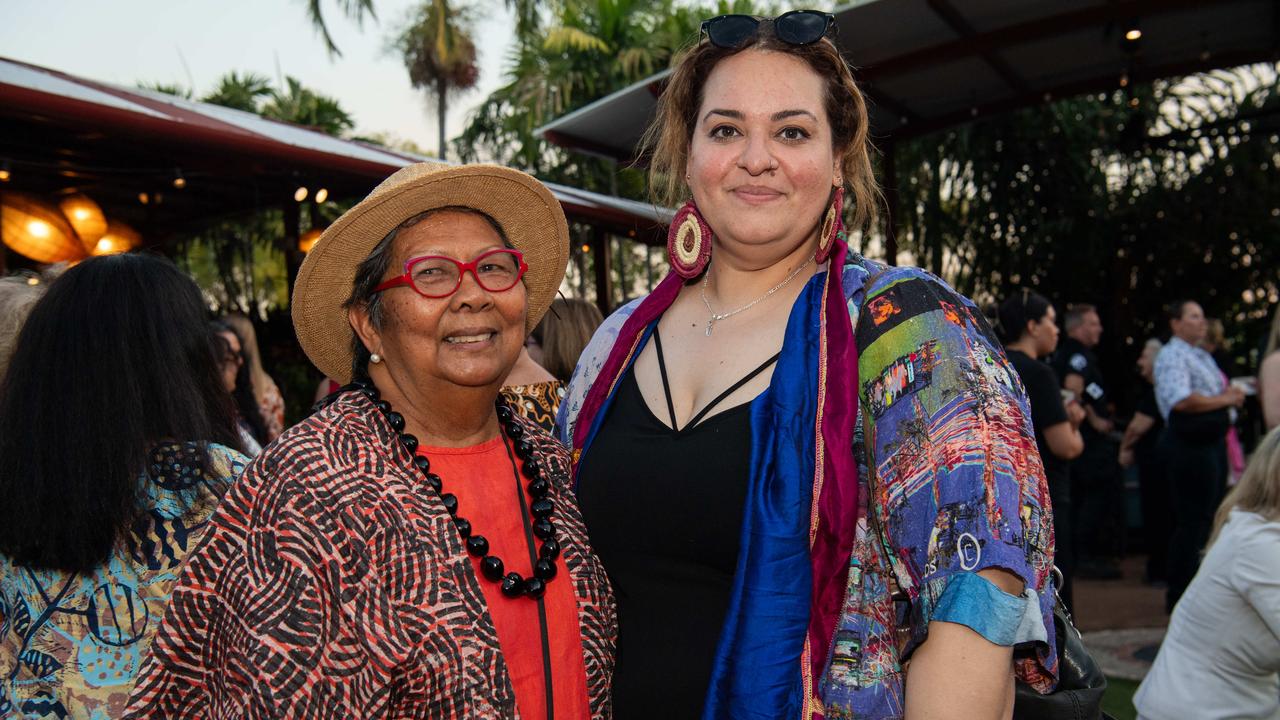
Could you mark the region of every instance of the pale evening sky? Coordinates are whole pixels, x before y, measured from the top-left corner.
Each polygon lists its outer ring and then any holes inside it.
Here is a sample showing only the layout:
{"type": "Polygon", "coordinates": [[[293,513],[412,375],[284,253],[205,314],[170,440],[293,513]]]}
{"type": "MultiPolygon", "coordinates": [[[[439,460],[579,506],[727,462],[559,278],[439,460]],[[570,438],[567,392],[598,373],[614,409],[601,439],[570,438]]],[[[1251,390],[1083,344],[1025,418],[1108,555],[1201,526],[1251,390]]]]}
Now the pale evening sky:
{"type": "MultiPolygon", "coordinates": [[[[414,0],[374,0],[378,21],[365,20],[363,30],[340,12],[335,1],[324,3],[328,25],[343,56],[331,59],[307,18],[304,0],[18,0],[0,0],[0,56],[93,79],[130,87],[144,81],[194,86],[197,96],[212,91],[219,77],[230,70],[257,72],[276,81],[278,74],[296,77],[308,87],[338,99],[356,121],[356,134],[389,132],[434,152],[436,145],[435,110],[429,109],[421,92],[412,89],[400,58],[385,50],[390,34],[402,24],[414,0]]],[[[447,126],[450,138],[462,129],[467,112],[502,83],[502,64],[512,43],[512,22],[500,1],[480,2],[486,13],[474,32],[481,55],[481,75],[478,88],[452,101],[447,126]]]]}

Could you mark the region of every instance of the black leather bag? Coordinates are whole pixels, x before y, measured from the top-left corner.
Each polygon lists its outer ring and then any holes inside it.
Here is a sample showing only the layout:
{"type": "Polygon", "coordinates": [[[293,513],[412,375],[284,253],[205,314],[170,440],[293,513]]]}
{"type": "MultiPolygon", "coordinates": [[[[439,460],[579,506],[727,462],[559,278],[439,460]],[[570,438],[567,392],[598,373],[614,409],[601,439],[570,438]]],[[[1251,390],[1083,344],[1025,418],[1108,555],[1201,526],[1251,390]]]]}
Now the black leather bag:
{"type": "MultiPolygon", "coordinates": [[[[1056,597],[1054,619],[1059,665],[1059,684],[1050,694],[1041,694],[1022,682],[1016,682],[1013,720],[1115,720],[1101,709],[1102,698],[1107,688],[1107,680],[1095,661],[1085,648],[1082,639],[1060,597],[1056,597]]],[[[1055,587],[1061,587],[1062,579],[1060,571],[1054,567],[1055,587]]]]}

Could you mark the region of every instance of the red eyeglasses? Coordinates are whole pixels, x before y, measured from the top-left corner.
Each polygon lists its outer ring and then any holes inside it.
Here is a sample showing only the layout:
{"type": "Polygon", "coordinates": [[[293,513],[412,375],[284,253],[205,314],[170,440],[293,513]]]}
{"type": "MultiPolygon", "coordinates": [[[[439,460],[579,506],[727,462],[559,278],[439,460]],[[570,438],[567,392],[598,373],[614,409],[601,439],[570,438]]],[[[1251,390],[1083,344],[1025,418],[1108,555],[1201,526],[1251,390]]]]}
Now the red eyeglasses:
{"type": "Polygon", "coordinates": [[[451,296],[460,286],[463,274],[469,271],[482,288],[490,292],[503,292],[512,288],[520,281],[528,269],[521,252],[513,249],[495,249],[484,253],[473,260],[465,263],[446,256],[422,256],[409,259],[405,264],[405,270],[402,275],[387,280],[373,289],[374,294],[403,284],[409,286],[422,296],[430,298],[441,298],[451,296]]]}

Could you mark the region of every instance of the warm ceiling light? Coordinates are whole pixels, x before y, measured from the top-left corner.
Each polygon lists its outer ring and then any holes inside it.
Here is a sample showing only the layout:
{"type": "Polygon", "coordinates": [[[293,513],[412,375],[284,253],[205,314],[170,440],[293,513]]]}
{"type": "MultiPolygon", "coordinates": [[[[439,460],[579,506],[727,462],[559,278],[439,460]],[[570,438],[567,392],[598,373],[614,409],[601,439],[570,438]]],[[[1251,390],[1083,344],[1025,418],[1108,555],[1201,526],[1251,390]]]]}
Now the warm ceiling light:
{"type": "Polygon", "coordinates": [[[144,205],[149,204],[150,198],[148,194],[144,192],[139,193],[137,197],[139,202],[144,205]]]}
{"type": "Polygon", "coordinates": [[[76,193],[63,198],[59,203],[59,207],[70,223],[75,232],[87,250],[91,250],[99,238],[106,233],[108,225],[106,218],[98,204],[84,194],[76,193]]]}
{"type": "Polygon", "coordinates": [[[320,188],[316,193],[314,199],[317,204],[322,204],[326,202],[328,198],[329,193],[327,188],[320,188]]]}
{"type": "Polygon", "coordinates": [[[317,228],[312,228],[306,232],[299,238],[298,245],[298,249],[305,254],[310,252],[322,234],[322,230],[317,228]]]}
{"type": "Polygon", "coordinates": [[[142,239],[140,233],[124,223],[113,220],[109,223],[107,232],[97,241],[91,253],[96,256],[126,252],[141,245],[142,239]]]}
{"type": "Polygon", "coordinates": [[[7,163],[3,164],[5,165],[0,165],[0,182],[8,182],[11,178],[11,172],[9,168],[7,163]]]}
{"type": "Polygon", "coordinates": [[[182,173],[181,169],[176,169],[172,184],[175,189],[182,190],[187,186],[187,181],[182,173]]]}
{"type": "Polygon", "coordinates": [[[295,191],[293,197],[296,202],[303,202],[308,195],[308,189],[304,186],[299,186],[295,191]]]}
{"type": "Polygon", "coordinates": [[[586,253],[590,252],[591,248],[589,244],[583,244],[581,247],[581,252],[586,253]]]}
{"type": "Polygon", "coordinates": [[[6,193],[0,200],[0,234],[4,244],[14,251],[38,263],[51,263],[80,260],[88,254],[72,228],[59,210],[30,196],[19,193],[6,193]]]}
{"type": "Polygon", "coordinates": [[[1140,29],[1136,28],[1130,28],[1125,34],[1125,39],[1132,42],[1141,39],[1142,33],[1140,29]]]}

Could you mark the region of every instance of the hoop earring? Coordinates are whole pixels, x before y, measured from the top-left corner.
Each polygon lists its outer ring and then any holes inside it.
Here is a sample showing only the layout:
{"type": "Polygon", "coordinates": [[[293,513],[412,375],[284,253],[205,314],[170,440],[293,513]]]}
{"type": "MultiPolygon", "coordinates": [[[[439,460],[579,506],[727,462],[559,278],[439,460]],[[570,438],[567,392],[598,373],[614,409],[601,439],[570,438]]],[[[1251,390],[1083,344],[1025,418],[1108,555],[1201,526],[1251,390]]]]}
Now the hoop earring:
{"type": "Polygon", "coordinates": [[[377,364],[381,363],[383,358],[377,353],[371,353],[370,356],[369,361],[374,364],[377,364]]]}
{"type": "Polygon", "coordinates": [[[712,241],[712,231],[700,214],[693,200],[690,200],[677,212],[671,223],[668,235],[667,250],[668,258],[672,268],[679,276],[687,280],[695,278],[702,274],[710,260],[712,241]]]}
{"type": "Polygon", "coordinates": [[[843,219],[842,215],[844,192],[843,187],[837,187],[821,227],[818,240],[818,246],[815,256],[816,263],[822,263],[826,261],[835,245],[836,241],[844,242],[843,219]]]}

